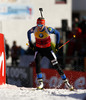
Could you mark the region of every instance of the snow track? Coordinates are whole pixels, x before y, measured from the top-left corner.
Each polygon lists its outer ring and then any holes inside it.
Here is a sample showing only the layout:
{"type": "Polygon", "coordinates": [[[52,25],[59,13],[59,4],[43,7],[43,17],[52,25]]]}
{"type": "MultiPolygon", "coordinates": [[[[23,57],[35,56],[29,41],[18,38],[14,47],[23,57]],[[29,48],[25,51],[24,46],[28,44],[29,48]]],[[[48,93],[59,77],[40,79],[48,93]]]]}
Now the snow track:
{"type": "Polygon", "coordinates": [[[86,89],[79,89],[74,91],[70,91],[66,89],[51,89],[37,90],[34,88],[16,87],[18,86],[13,85],[9,85],[8,84],[0,86],[0,100],[84,100],[84,99],[86,96],[86,89]]]}

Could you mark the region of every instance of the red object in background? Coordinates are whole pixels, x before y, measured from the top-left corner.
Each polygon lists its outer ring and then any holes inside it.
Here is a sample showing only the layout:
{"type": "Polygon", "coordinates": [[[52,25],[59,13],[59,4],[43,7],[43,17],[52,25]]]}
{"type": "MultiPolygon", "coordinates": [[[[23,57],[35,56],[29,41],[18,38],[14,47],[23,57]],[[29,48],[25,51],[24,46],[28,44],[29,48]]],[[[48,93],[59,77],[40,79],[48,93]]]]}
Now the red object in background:
{"type": "Polygon", "coordinates": [[[82,30],[81,29],[77,27],[76,32],[76,38],[81,38],[82,32],[82,30]]]}
{"type": "Polygon", "coordinates": [[[4,39],[4,35],[0,33],[0,85],[7,83],[6,82],[6,65],[5,52],[5,48],[4,39]]]}
{"type": "MultiPolygon", "coordinates": [[[[58,88],[63,89],[61,88],[66,88],[64,84],[63,83],[63,82],[60,76],[56,70],[52,69],[41,69],[43,75],[44,87],[45,88],[58,88]]],[[[86,73],[84,72],[69,71],[64,71],[64,72],[69,80],[70,84],[74,86],[74,88],[79,89],[86,89],[86,73]]],[[[36,87],[37,81],[36,75],[35,68],[33,68],[33,87],[36,87]]]]}

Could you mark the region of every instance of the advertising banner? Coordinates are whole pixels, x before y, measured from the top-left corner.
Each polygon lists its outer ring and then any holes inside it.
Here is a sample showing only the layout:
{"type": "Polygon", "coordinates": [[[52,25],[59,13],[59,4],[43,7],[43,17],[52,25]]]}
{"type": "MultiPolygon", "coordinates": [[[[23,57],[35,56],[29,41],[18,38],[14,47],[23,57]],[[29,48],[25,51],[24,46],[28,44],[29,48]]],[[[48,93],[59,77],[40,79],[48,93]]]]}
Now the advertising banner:
{"type": "MultiPolygon", "coordinates": [[[[60,76],[56,70],[52,69],[41,69],[43,75],[44,87],[47,88],[61,88],[59,89],[63,88],[66,88],[60,76]]],[[[84,72],[69,71],[64,71],[64,72],[66,75],[71,85],[73,85],[75,89],[86,89],[86,73],[84,72]]],[[[33,81],[34,85],[33,83],[34,86],[35,88],[37,83],[38,85],[37,81],[35,69],[34,67],[33,72],[33,81]]]]}
{"type": "Polygon", "coordinates": [[[12,66],[7,66],[6,70],[7,76],[7,83],[13,85],[15,85],[20,87],[24,86],[22,87],[30,87],[32,83],[31,82],[30,78],[32,78],[30,72],[31,71],[30,68],[28,68],[24,67],[26,68],[17,66],[16,67],[12,66]]]}
{"type": "Polygon", "coordinates": [[[6,82],[6,65],[5,52],[4,39],[4,35],[0,33],[0,85],[7,83],[6,82]]]}
{"type": "Polygon", "coordinates": [[[27,5],[19,4],[0,4],[0,19],[9,19],[7,18],[14,19],[27,19],[31,18],[32,14],[32,7],[31,7],[27,5]]]}

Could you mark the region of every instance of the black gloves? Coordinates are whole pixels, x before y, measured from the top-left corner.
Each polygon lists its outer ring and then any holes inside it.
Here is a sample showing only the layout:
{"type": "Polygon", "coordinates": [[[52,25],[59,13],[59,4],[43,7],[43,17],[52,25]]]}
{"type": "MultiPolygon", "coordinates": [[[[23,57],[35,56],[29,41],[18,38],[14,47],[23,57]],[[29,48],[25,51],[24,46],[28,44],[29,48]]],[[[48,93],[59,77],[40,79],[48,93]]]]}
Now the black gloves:
{"type": "Polygon", "coordinates": [[[34,50],[34,44],[31,42],[29,42],[30,48],[34,50]]]}
{"type": "Polygon", "coordinates": [[[59,44],[56,43],[56,47],[55,48],[57,52],[59,49],[59,44]]]}

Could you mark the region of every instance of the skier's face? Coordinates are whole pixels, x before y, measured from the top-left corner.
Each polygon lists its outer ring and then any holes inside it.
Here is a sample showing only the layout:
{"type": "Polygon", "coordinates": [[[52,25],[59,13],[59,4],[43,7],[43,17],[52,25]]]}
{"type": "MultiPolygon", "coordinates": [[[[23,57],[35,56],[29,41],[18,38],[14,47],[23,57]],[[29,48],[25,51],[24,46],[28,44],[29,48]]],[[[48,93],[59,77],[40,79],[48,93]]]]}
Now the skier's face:
{"type": "Polygon", "coordinates": [[[39,30],[39,31],[43,30],[44,26],[45,25],[39,24],[37,26],[39,30]]]}

